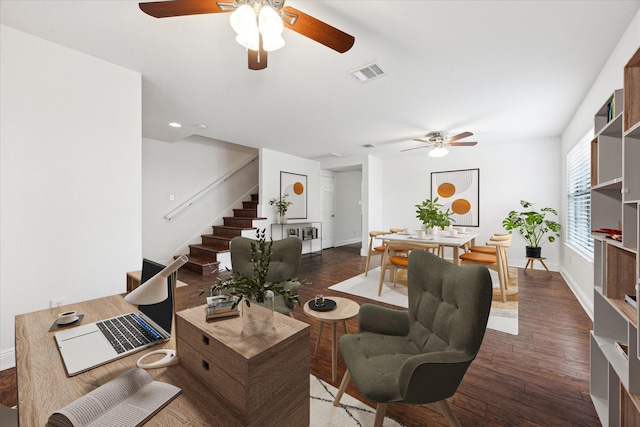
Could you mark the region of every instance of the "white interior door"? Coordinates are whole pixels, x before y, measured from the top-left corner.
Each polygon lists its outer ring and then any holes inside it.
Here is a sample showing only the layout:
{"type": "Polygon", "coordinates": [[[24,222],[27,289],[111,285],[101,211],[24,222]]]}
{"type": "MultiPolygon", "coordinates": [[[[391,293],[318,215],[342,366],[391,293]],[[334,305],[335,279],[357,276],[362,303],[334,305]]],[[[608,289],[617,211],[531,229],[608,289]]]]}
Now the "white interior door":
{"type": "Polygon", "coordinates": [[[321,186],[322,208],[322,249],[334,247],[333,231],[335,214],[334,213],[334,177],[330,176],[322,176],[321,186]]]}

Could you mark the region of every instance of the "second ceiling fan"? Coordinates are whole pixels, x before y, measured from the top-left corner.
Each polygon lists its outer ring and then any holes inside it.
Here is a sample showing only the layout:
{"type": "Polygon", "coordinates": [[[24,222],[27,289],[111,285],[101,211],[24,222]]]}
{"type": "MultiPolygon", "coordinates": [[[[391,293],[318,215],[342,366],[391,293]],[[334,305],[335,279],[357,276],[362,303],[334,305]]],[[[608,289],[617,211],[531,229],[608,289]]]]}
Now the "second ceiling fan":
{"type": "Polygon", "coordinates": [[[412,140],[424,143],[425,145],[407,149],[400,151],[408,151],[423,148],[433,147],[429,154],[432,157],[441,157],[449,153],[445,146],[473,146],[478,143],[474,141],[459,141],[474,134],[470,132],[463,132],[453,136],[448,136],[445,132],[439,131],[434,132],[430,132],[422,138],[415,138],[412,140]]]}
{"type": "Polygon", "coordinates": [[[231,25],[238,34],[236,40],[247,49],[249,69],[260,70],[267,67],[267,52],[278,49],[285,44],[280,34],[285,27],[322,44],[340,53],[348,51],[353,45],[355,41],[354,37],[336,28],[298,10],[288,6],[284,7],[284,0],[238,0],[227,2],[212,0],[170,0],[139,3],[140,9],[148,15],[159,18],[204,14],[232,12],[231,25]]]}

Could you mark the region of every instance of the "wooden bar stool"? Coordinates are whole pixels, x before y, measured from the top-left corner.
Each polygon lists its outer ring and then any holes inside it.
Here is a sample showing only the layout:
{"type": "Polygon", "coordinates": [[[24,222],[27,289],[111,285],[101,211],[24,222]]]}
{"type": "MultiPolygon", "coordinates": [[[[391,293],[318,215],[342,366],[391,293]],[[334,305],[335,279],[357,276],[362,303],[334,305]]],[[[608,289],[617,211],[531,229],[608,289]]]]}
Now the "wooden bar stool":
{"type": "Polygon", "coordinates": [[[506,250],[511,244],[511,234],[507,238],[500,236],[494,236],[485,244],[489,247],[495,248],[495,255],[479,252],[470,252],[460,255],[461,265],[477,264],[481,264],[498,272],[502,301],[506,303],[508,283],[508,263],[506,250]]]}
{"type": "Polygon", "coordinates": [[[368,251],[365,268],[365,276],[367,276],[370,264],[370,259],[372,255],[375,256],[377,255],[382,256],[386,248],[385,244],[378,245],[374,247],[373,245],[375,240],[380,236],[384,234],[388,234],[388,231],[369,231],[369,238],[370,236],[368,251]]]}
{"type": "Polygon", "coordinates": [[[440,245],[434,244],[407,242],[387,241],[385,245],[386,247],[382,260],[378,296],[381,295],[386,270],[390,270],[391,277],[395,287],[397,283],[397,273],[399,269],[408,269],[408,257],[411,250],[420,249],[431,251],[438,251],[440,245]]]}
{"type": "MultiPolygon", "coordinates": [[[[476,252],[494,255],[496,254],[496,246],[471,246],[469,249],[470,252],[476,252]]],[[[496,241],[505,240],[510,240],[512,235],[510,234],[494,234],[491,238],[491,240],[498,240],[496,241]]]]}

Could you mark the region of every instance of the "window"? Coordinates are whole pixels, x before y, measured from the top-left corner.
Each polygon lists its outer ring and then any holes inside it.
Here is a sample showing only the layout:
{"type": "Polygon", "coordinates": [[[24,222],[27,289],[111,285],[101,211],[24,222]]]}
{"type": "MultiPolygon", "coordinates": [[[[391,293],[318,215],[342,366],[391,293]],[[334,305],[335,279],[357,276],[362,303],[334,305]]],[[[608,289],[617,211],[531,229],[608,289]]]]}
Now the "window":
{"type": "Polygon", "coordinates": [[[593,239],[591,235],[591,199],[590,189],[591,185],[590,170],[591,165],[590,156],[590,138],[588,133],[578,144],[571,149],[567,156],[567,200],[565,236],[565,241],[589,259],[593,259],[593,239]]]}

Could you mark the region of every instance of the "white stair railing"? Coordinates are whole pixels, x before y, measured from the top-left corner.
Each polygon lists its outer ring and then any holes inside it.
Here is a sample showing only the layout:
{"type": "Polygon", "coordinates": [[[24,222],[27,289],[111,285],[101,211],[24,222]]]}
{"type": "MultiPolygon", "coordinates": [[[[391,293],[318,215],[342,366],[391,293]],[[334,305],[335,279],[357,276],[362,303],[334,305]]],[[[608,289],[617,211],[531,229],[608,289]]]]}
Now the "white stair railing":
{"type": "Polygon", "coordinates": [[[209,185],[176,208],[164,216],[166,219],[170,221],[178,214],[189,207],[194,203],[203,197],[209,192],[224,182],[229,178],[257,159],[259,154],[255,154],[209,185]]]}

